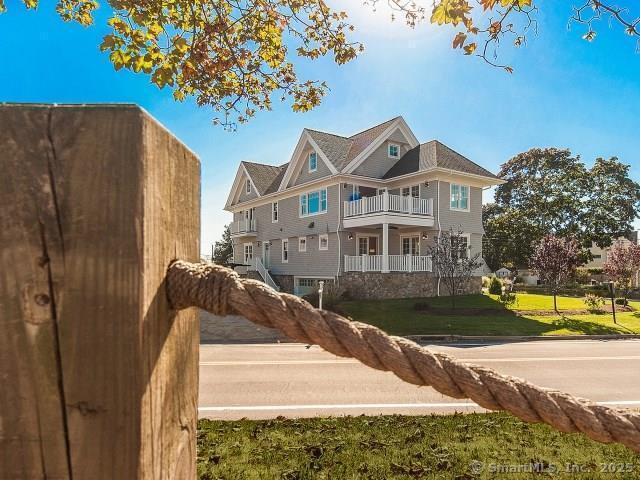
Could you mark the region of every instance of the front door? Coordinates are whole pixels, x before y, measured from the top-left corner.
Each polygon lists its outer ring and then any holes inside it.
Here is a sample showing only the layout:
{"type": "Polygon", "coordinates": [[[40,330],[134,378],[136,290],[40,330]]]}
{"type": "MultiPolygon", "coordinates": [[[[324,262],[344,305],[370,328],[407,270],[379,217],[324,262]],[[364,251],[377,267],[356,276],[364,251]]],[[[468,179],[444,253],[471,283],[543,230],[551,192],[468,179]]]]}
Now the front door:
{"type": "Polygon", "coordinates": [[[401,237],[401,249],[403,255],[420,255],[420,236],[401,237]]]}
{"type": "Polygon", "coordinates": [[[268,269],[270,268],[270,242],[266,241],[263,244],[263,260],[265,268],[268,269]]]}
{"type": "Polygon", "coordinates": [[[358,255],[378,255],[378,236],[359,236],[358,239],[358,255]]]}

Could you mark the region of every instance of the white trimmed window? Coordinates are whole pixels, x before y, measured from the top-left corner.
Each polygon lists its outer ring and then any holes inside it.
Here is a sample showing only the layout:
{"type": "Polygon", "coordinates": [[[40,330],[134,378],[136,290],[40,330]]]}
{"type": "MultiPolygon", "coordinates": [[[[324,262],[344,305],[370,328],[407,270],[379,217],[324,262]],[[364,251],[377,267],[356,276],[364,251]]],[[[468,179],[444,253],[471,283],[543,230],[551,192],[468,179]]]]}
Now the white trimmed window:
{"type": "Polygon", "coordinates": [[[401,195],[404,196],[410,196],[414,198],[419,198],[420,196],[420,186],[418,185],[412,185],[414,186],[404,187],[401,190],[401,195]]]}
{"type": "Polygon", "coordinates": [[[452,245],[452,253],[460,259],[465,259],[469,258],[470,246],[470,234],[462,234],[451,239],[456,241],[456,245],[452,245]]]}
{"type": "Polygon", "coordinates": [[[282,263],[288,263],[289,259],[289,254],[288,256],[289,250],[289,240],[287,239],[283,239],[282,242],[282,263]]]}
{"type": "Polygon", "coordinates": [[[277,223],[278,221],[278,202],[272,202],[272,210],[271,208],[272,214],[272,223],[277,223]]]}
{"type": "Polygon", "coordinates": [[[252,190],[251,181],[250,179],[246,179],[245,182],[245,191],[248,195],[249,192],[250,194],[252,190]]]}
{"type": "Polygon", "coordinates": [[[309,278],[299,278],[298,280],[298,284],[300,287],[313,288],[315,284],[315,279],[309,278]]]}
{"type": "Polygon", "coordinates": [[[306,252],[307,248],[307,238],[306,236],[304,237],[299,237],[298,240],[298,251],[301,252],[306,252]]]}
{"type": "Polygon", "coordinates": [[[452,210],[469,211],[469,186],[456,184],[450,184],[450,209],[452,210]]]}
{"type": "Polygon", "coordinates": [[[300,195],[299,200],[299,213],[300,217],[315,215],[327,212],[327,190],[325,189],[318,190],[310,192],[300,195]]]}
{"type": "Polygon", "coordinates": [[[389,158],[399,158],[400,156],[400,146],[397,144],[389,144],[388,147],[388,154],[389,158]]]}
{"type": "Polygon", "coordinates": [[[317,153],[315,152],[310,152],[308,158],[308,170],[309,172],[313,172],[317,171],[317,153]]]}
{"type": "Polygon", "coordinates": [[[244,246],[244,263],[246,264],[250,264],[253,258],[253,244],[251,243],[245,243],[244,246]]]}
{"type": "Polygon", "coordinates": [[[420,238],[417,234],[416,236],[401,236],[401,247],[402,255],[420,255],[420,238]]]}
{"type": "Polygon", "coordinates": [[[328,240],[328,234],[323,234],[319,235],[319,250],[328,250],[328,245],[329,247],[328,240]]]}

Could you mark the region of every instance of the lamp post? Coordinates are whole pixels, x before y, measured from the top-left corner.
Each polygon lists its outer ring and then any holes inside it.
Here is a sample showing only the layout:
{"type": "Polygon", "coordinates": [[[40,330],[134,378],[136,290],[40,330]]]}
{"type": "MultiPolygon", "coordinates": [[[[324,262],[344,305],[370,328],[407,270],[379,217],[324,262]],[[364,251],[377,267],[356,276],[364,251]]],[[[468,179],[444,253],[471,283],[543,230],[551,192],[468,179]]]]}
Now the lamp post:
{"type": "Polygon", "coordinates": [[[609,281],[608,285],[609,287],[609,291],[611,299],[612,311],[614,324],[617,324],[616,318],[615,297],[614,283],[613,281],[609,281]]]}
{"type": "Polygon", "coordinates": [[[319,281],[319,290],[318,288],[319,298],[318,307],[321,311],[322,309],[323,295],[324,281],[320,280],[322,281],[319,281]]]}

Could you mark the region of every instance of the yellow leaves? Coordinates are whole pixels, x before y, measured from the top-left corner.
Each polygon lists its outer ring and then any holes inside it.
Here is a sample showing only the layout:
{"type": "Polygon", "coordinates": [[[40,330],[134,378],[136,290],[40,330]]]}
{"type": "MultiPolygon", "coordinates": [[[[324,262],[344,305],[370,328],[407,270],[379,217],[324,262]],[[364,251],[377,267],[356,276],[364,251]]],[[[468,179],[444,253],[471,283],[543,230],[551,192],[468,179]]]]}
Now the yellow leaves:
{"type": "Polygon", "coordinates": [[[0,13],[4,13],[7,10],[5,5],[4,0],[0,0],[0,13]]]}
{"type": "Polygon", "coordinates": [[[466,55],[472,55],[475,51],[477,47],[476,43],[471,43],[469,44],[468,44],[463,47],[464,53],[466,55]]]}
{"type": "Polygon", "coordinates": [[[126,55],[120,50],[116,50],[110,53],[110,60],[114,66],[115,70],[117,71],[123,68],[130,59],[130,57],[126,55]]]}
{"type": "Polygon", "coordinates": [[[439,25],[446,24],[450,24],[457,26],[458,24],[469,20],[467,16],[471,11],[472,7],[467,0],[439,0],[441,1],[434,6],[430,21],[439,25]]]}

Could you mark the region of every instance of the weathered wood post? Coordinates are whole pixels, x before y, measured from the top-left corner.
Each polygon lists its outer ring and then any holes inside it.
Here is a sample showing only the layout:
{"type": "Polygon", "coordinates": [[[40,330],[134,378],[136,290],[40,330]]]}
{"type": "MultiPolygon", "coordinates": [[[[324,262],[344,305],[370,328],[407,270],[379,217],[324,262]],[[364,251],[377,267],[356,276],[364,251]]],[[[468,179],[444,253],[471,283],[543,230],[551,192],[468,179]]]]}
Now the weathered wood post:
{"type": "Polygon", "coordinates": [[[128,105],[90,106],[0,105],[0,479],[150,479],[195,477],[199,329],[194,308],[175,314],[167,303],[163,283],[167,266],[174,258],[199,259],[199,162],[196,156],[140,108],[128,105]]]}

